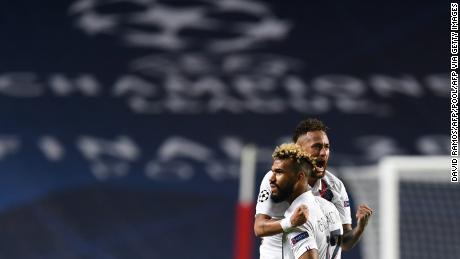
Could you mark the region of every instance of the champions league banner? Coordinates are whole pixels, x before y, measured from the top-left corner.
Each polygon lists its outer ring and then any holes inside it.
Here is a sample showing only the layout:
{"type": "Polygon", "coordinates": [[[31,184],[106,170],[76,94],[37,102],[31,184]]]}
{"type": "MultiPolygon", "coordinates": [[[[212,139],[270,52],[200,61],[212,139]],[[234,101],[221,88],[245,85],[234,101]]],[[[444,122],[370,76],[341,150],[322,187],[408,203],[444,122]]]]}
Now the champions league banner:
{"type": "MultiPolygon", "coordinates": [[[[241,149],[248,143],[258,146],[257,185],[270,166],[272,151],[276,145],[290,140],[292,131],[300,120],[310,117],[320,118],[329,126],[332,167],[371,164],[388,155],[447,155],[449,151],[449,3],[378,4],[358,2],[336,3],[309,3],[305,1],[219,0],[118,0],[33,1],[18,0],[0,3],[0,209],[0,258],[14,259],[45,258],[232,258],[234,230],[234,205],[237,199],[241,149]]],[[[359,258],[359,248],[343,254],[343,258],[359,258]]],[[[255,244],[254,258],[259,258],[255,244]]]]}

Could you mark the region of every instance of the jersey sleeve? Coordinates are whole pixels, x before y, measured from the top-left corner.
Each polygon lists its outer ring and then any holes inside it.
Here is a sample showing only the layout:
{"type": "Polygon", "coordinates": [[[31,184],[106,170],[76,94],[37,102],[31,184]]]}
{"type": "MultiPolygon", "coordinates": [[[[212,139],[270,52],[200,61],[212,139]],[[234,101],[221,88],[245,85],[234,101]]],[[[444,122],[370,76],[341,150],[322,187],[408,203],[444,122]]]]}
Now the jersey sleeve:
{"type": "Polygon", "coordinates": [[[280,219],[284,218],[284,214],[286,210],[289,206],[289,203],[285,201],[276,203],[270,199],[271,193],[270,183],[269,180],[272,175],[272,173],[270,170],[264,177],[260,185],[258,198],[257,199],[256,210],[256,214],[264,214],[269,216],[275,219],[280,219]]]}
{"type": "Polygon", "coordinates": [[[348,194],[345,187],[343,183],[340,180],[336,182],[336,187],[334,191],[334,196],[337,199],[333,199],[332,202],[335,206],[339,213],[342,224],[352,224],[351,212],[349,199],[348,194]]]}
{"type": "Polygon", "coordinates": [[[273,207],[271,199],[270,200],[271,190],[269,180],[270,174],[271,176],[271,171],[269,171],[264,177],[260,184],[259,193],[257,200],[256,209],[256,215],[259,214],[263,214],[273,216],[272,207],[273,207]]]}
{"type": "Polygon", "coordinates": [[[302,228],[297,228],[296,231],[287,234],[287,242],[289,242],[292,251],[295,258],[296,259],[300,258],[304,253],[310,250],[314,249],[318,250],[318,245],[315,238],[314,233],[313,224],[309,221],[307,221],[302,228]]]}

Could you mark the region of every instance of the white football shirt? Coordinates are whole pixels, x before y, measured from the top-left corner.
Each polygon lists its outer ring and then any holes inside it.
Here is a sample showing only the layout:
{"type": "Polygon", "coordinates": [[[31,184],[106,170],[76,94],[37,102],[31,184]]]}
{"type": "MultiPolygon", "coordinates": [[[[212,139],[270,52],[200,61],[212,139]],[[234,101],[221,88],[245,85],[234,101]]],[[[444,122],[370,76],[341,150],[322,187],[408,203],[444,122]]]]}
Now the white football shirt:
{"type": "MultiPolygon", "coordinates": [[[[270,184],[269,180],[272,175],[270,170],[264,177],[262,181],[260,186],[260,190],[257,202],[256,209],[256,214],[263,214],[268,215],[274,219],[280,219],[284,218],[284,214],[286,210],[289,206],[289,203],[285,201],[278,203],[273,202],[270,198],[271,192],[270,184]]],[[[271,236],[263,237],[262,242],[259,249],[260,255],[260,259],[280,259],[282,256],[282,233],[271,236]]]]}
{"type": "Polygon", "coordinates": [[[330,202],[316,195],[315,198],[326,217],[329,229],[328,240],[328,249],[326,259],[341,259],[341,239],[338,238],[343,235],[343,229],[341,220],[340,215],[336,207],[330,202]]]}
{"type": "Polygon", "coordinates": [[[309,218],[306,223],[289,231],[283,235],[283,259],[298,259],[306,252],[312,249],[316,249],[320,259],[339,259],[341,255],[341,250],[339,242],[339,237],[343,232],[339,214],[334,205],[322,198],[313,196],[312,192],[309,191],[302,194],[294,200],[289,208],[285,211],[285,217],[290,217],[297,207],[301,205],[306,205],[309,209],[309,218]]]}
{"type": "MultiPolygon", "coordinates": [[[[317,196],[323,196],[323,198],[332,202],[339,212],[342,225],[343,224],[351,224],[351,213],[348,195],[344,186],[341,180],[328,171],[326,171],[325,175],[322,179],[318,180],[314,186],[312,186],[312,193],[317,196]]],[[[272,171],[268,171],[264,177],[260,185],[256,208],[256,214],[264,214],[276,219],[280,219],[284,218],[284,213],[289,206],[288,202],[275,203],[270,199],[271,191],[269,180],[272,175],[272,171]]],[[[263,237],[259,250],[260,254],[260,259],[280,259],[282,252],[282,234],[279,234],[271,236],[263,237]]]]}

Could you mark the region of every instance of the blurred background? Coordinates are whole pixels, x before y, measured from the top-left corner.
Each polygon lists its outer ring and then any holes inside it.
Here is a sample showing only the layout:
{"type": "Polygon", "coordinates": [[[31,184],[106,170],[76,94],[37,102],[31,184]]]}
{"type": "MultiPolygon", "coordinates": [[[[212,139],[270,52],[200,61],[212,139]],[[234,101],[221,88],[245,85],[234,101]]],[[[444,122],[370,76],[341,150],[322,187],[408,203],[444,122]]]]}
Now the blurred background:
{"type": "MultiPolygon", "coordinates": [[[[374,185],[357,182],[361,168],[374,168],[382,158],[392,155],[449,155],[450,31],[450,4],[444,1],[409,3],[374,3],[358,1],[330,3],[309,3],[305,1],[255,0],[55,0],[35,1],[2,1],[0,9],[0,208],[0,258],[10,259],[135,258],[233,258],[235,235],[235,212],[238,196],[241,150],[248,142],[258,147],[257,171],[255,190],[271,164],[271,153],[276,145],[289,140],[299,120],[311,117],[321,118],[328,126],[331,145],[330,170],[344,180],[352,199],[352,207],[363,200],[373,205],[379,198],[359,191],[359,185],[375,191],[379,188],[373,177],[374,185]]],[[[449,236],[448,253],[443,258],[454,258],[458,253],[460,231],[457,225],[444,221],[453,232],[449,236]]],[[[343,258],[373,258],[378,252],[363,247],[363,241],[351,251],[343,254],[343,258]]],[[[449,197],[460,198],[458,184],[436,188],[449,197]]],[[[434,216],[430,214],[410,231],[422,231],[434,216]]],[[[460,214],[457,199],[446,213],[451,216],[460,214]]],[[[253,258],[258,258],[258,239],[253,239],[253,258]]],[[[416,194],[414,199],[424,207],[424,198],[416,194]]],[[[430,234],[438,240],[444,233],[430,234]]],[[[425,190],[427,185],[416,187],[425,190]]]]}

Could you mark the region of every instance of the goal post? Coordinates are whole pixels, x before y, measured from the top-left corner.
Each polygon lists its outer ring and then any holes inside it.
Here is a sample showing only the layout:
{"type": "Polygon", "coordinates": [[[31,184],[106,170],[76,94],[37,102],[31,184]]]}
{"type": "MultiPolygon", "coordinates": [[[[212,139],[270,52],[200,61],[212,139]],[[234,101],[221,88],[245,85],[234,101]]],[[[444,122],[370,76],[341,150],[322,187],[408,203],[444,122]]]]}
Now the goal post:
{"type": "Polygon", "coordinates": [[[381,248],[380,251],[381,255],[380,258],[391,259],[402,259],[400,253],[400,190],[399,184],[401,180],[405,180],[417,182],[441,182],[450,183],[449,174],[450,158],[441,156],[430,157],[397,156],[395,157],[387,157],[381,160],[378,167],[380,188],[379,192],[380,212],[381,215],[379,224],[381,248]]]}
{"type": "MultiPolygon", "coordinates": [[[[368,224],[360,243],[362,258],[371,259],[430,259],[434,258],[453,259],[460,255],[460,225],[457,221],[460,215],[460,184],[450,182],[450,156],[392,156],[383,158],[378,164],[366,166],[353,166],[336,168],[337,176],[342,179],[356,207],[359,203],[367,203],[375,212],[368,224]]],[[[356,218],[352,221],[356,225],[356,218]]]]}

